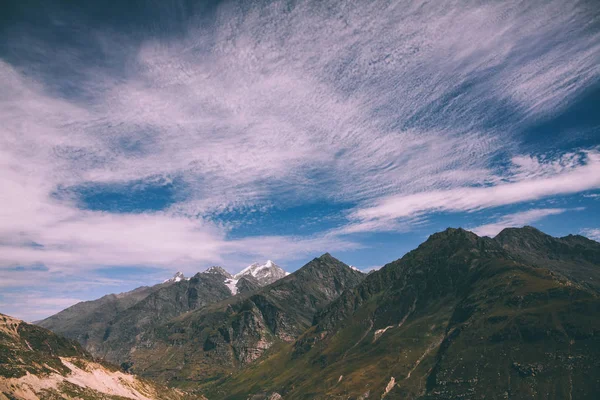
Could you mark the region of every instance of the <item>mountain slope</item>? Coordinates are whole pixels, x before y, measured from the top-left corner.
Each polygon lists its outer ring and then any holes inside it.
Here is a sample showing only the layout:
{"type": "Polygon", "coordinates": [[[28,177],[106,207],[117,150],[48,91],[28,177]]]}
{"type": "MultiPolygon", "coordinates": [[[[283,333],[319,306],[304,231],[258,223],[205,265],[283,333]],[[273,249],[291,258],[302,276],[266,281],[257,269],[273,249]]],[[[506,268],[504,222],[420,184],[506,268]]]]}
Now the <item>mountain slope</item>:
{"type": "Polygon", "coordinates": [[[578,235],[570,235],[559,238],[552,237],[532,227],[527,226],[522,228],[506,228],[493,239],[507,250],[527,263],[540,267],[546,268],[563,275],[576,282],[600,292],[600,252],[600,243],[578,235]]]}
{"type": "Polygon", "coordinates": [[[163,399],[167,400],[200,399],[200,397],[160,386],[120,371],[116,368],[109,365],[97,362],[74,341],[60,337],[47,330],[4,315],[0,313],[0,400],[33,399],[115,399],[136,399],[140,400],[163,399]]]}
{"type": "Polygon", "coordinates": [[[220,302],[181,316],[143,336],[143,340],[150,344],[131,355],[135,373],[174,383],[183,381],[207,384],[226,376],[241,367],[249,365],[272,349],[293,341],[311,325],[315,313],[337,297],[344,289],[355,286],[363,279],[363,275],[327,254],[313,260],[297,271],[261,289],[220,302]]]}
{"type": "Polygon", "coordinates": [[[130,360],[129,354],[136,351],[137,347],[145,345],[139,335],[181,314],[227,298],[232,295],[230,290],[224,283],[227,277],[219,272],[211,272],[197,273],[190,280],[184,280],[160,288],[139,302],[120,313],[110,321],[102,336],[90,337],[87,341],[87,348],[95,355],[100,356],[111,362],[121,364],[130,360]]]}
{"type": "MultiPolygon", "coordinates": [[[[220,398],[267,398],[275,393],[286,399],[421,399],[482,398],[595,399],[600,392],[600,320],[589,316],[600,316],[600,300],[596,291],[554,270],[571,268],[557,262],[552,269],[539,267],[545,263],[541,257],[526,262],[521,252],[512,250],[502,239],[481,238],[461,229],[449,229],[432,236],[424,243],[402,258],[367,276],[360,284],[344,293],[316,316],[313,326],[297,341],[285,345],[259,364],[255,364],[223,380],[206,394],[220,398]]],[[[556,248],[557,260],[568,257],[567,252],[556,248]]],[[[595,261],[594,244],[586,259],[595,261]]]]}
{"type": "Polygon", "coordinates": [[[237,280],[233,286],[230,284],[233,276],[220,267],[213,267],[188,279],[178,272],[173,278],[158,285],[140,288],[133,291],[117,295],[109,295],[95,301],[80,303],[42,321],[38,325],[78,341],[92,354],[114,363],[127,365],[130,360],[130,353],[135,352],[137,347],[146,345],[141,342],[141,334],[183,313],[203,307],[230,297],[234,294],[255,290],[261,286],[259,281],[251,276],[244,276],[237,280]]]}
{"type": "Polygon", "coordinates": [[[74,305],[60,312],[41,321],[36,322],[36,324],[52,331],[78,341],[85,347],[90,337],[94,337],[103,336],[110,321],[120,313],[142,300],[155,291],[163,287],[163,284],[150,287],[141,287],[129,292],[117,294],[109,294],[97,300],[81,302],[74,305]]]}

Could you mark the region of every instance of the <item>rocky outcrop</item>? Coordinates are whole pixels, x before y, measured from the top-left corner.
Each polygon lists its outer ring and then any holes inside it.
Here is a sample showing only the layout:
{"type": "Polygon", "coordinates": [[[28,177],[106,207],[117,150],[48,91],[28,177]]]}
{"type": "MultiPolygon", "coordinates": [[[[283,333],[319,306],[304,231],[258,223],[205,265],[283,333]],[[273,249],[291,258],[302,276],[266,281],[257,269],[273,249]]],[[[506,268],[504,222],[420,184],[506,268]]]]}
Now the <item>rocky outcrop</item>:
{"type": "Polygon", "coordinates": [[[270,260],[269,260],[264,264],[254,263],[238,273],[233,277],[236,279],[240,279],[243,277],[253,277],[261,286],[265,286],[274,282],[290,274],[270,260]]]}
{"type": "Polygon", "coordinates": [[[223,390],[222,398],[242,398],[258,393],[280,392],[286,400],[308,398],[391,398],[434,399],[467,398],[561,399],[566,398],[595,399],[600,391],[600,382],[589,377],[600,376],[600,318],[589,318],[600,314],[600,297],[594,287],[582,281],[578,264],[594,279],[600,268],[600,245],[579,237],[553,238],[531,228],[509,230],[495,239],[478,236],[462,229],[450,229],[433,235],[416,249],[368,276],[317,313],[312,326],[292,344],[271,355],[254,368],[241,371],[215,390],[223,390]],[[251,385],[256,381],[262,382],[260,389],[251,385]]]}
{"type": "MultiPolygon", "coordinates": [[[[38,323],[39,325],[79,341],[92,354],[119,365],[123,363],[132,365],[132,355],[139,347],[148,347],[148,342],[143,340],[142,334],[183,313],[201,308],[232,296],[232,292],[225,282],[233,276],[220,267],[212,267],[203,273],[199,273],[188,279],[181,274],[162,284],[147,288],[141,288],[134,291],[118,295],[110,295],[96,301],[81,303],[38,323]]],[[[244,278],[242,291],[246,291],[258,286],[258,282],[244,278]]]]}
{"type": "Polygon", "coordinates": [[[295,341],[311,324],[315,313],[342,293],[344,289],[353,287],[363,279],[364,274],[350,268],[328,254],[313,260],[297,271],[263,288],[234,297],[182,316],[143,336],[144,341],[151,344],[146,348],[139,348],[132,356],[135,371],[167,381],[177,379],[212,380],[214,376],[252,363],[260,358],[276,344],[295,341]],[[171,364],[167,365],[151,362],[155,354],[169,354],[171,364]],[[202,343],[201,347],[195,346],[198,342],[202,343]]]}
{"type": "Polygon", "coordinates": [[[74,341],[60,337],[45,329],[31,325],[7,316],[0,314],[0,400],[25,400],[69,398],[101,399],[170,400],[197,399],[201,400],[201,397],[155,384],[126,373],[111,365],[96,361],[74,341]]]}

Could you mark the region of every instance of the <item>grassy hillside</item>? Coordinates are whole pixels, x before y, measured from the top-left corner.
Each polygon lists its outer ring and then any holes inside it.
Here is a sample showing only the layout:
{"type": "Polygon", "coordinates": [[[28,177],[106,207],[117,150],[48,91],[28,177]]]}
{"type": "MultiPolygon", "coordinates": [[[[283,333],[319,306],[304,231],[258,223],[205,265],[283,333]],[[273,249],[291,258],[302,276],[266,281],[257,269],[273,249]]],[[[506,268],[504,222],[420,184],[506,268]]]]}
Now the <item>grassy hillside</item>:
{"type": "MultiPolygon", "coordinates": [[[[368,276],[360,285],[347,291],[318,315],[313,326],[296,342],[287,344],[263,361],[225,379],[206,394],[213,398],[246,399],[250,394],[264,399],[276,393],[287,399],[452,399],[456,398],[485,399],[596,399],[600,393],[600,301],[596,290],[567,277],[569,268],[557,262],[550,268],[542,268],[543,260],[528,263],[522,253],[513,252],[497,240],[479,237],[467,231],[451,229],[436,235],[401,259],[368,276]]],[[[590,243],[588,258],[594,260],[596,244],[590,243]]],[[[560,249],[553,249],[566,258],[560,249]]]]}
{"type": "Polygon", "coordinates": [[[143,336],[143,340],[148,343],[147,347],[137,349],[133,356],[133,370],[142,375],[184,387],[210,386],[282,347],[296,340],[312,323],[315,313],[337,298],[345,289],[355,286],[364,278],[364,274],[354,270],[329,255],[329,253],[313,260],[297,271],[259,290],[234,297],[181,316],[143,336]]]}

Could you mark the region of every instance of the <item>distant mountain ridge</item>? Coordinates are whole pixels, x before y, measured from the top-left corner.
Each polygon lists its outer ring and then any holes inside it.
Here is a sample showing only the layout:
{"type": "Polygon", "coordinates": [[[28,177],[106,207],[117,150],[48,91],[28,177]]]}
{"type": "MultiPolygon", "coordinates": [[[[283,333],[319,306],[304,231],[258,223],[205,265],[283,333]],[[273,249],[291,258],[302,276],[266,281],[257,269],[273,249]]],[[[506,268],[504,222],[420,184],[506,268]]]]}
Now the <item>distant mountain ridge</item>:
{"type": "MultiPolygon", "coordinates": [[[[235,276],[216,266],[189,279],[134,291],[137,301],[108,324],[111,330],[101,342],[104,353],[124,362],[132,373],[200,393],[211,399],[295,400],[306,399],[400,399],[441,400],[457,398],[482,399],[597,399],[600,387],[600,243],[575,235],[555,238],[531,227],[505,229],[494,238],[482,237],[463,229],[450,228],[434,234],[408,254],[366,275],[325,253],[291,274],[266,285],[261,270],[276,271],[271,264],[253,264],[235,276]],[[195,298],[191,307],[179,306],[171,313],[172,305],[195,298]]],[[[128,296],[106,296],[93,307],[123,306],[128,296]]]]}
{"type": "Polygon", "coordinates": [[[176,282],[178,282],[182,280],[189,280],[189,278],[186,278],[183,273],[178,271],[178,272],[175,273],[173,277],[164,281],[163,283],[176,282]]]}
{"type": "MultiPolygon", "coordinates": [[[[213,381],[215,376],[228,375],[233,371],[251,364],[273,348],[285,343],[292,343],[311,326],[315,314],[336,298],[346,289],[355,287],[366,275],[350,267],[328,254],[314,259],[298,270],[266,286],[207,306],[182,315],[144,334],[142,340],[150,345],[138,349],[130,355],[134,371],[145,376],[168,382],[174,379],[178,381],[213,381]],[[156,359],[169,361],[157,364],[156,359]]],[[[240,279],[244,279],[250,271],[261,271],[256,267],[243,271],[240,279]]]]}
{"type": "Polygon", "coordinates": [[[270,260],[269,260],[264,264],[254,263],[238,273],[234,275],[234,279],[239,279],[244,276],[251,276],[257,279],[259,283],[263,286],[267,285],[276,281],[290,274],[270,260]]]}
{"type": "Polygon", "coordinates": [[[287,274],[270,260],[265,265],[254,264],[234,277],[222,267],[214,266],[189,278],[179,271],[170,279],[151,287],[142,287],[126,293],[105,296],[97,300],[79,303],[37,323],[41,326],[78,341],[92,354],[118,364],[126,362],[129,358],[129,353],[140,344],[140,334],[183,313],[214,303],[235,295],[252,291],[287,274]],[[260,274],[251,274],[258,269],[260,274]],[[252,267],[257,265],[261,268],[252,267]]]}

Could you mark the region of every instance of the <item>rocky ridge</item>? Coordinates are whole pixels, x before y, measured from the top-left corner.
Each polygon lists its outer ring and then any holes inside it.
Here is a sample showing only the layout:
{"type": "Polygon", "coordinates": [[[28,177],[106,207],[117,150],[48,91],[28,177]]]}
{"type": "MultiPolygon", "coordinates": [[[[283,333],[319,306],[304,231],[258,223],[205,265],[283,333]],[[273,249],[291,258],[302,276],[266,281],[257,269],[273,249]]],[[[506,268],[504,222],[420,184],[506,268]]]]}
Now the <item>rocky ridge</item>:
{"type": "MultiPolygon", "coordinates": [[[[239,273],[236,278],[222,267],[214,266],[188,279],[179,271],[170,279],[158,285],[140,288],[122,294],[105,296],[99,300],[79,303],[53,316],[38,322],[39,325],[60,334],[78,341],[92,354],[114,363],[129,366],[132,354],[137,348],[146,346],[141,337],[143,333],[183,313],[201,308],[220,301],[237,294],[247,293],[256,290],[262,286],[266,277],[265,273],[257,274],[260,280],[252,274],[253,269],[248,273],[239,273]]],[[[267,272],[272,279],[286,273],[272,262],[260,271],[267,272]]]]}
{"type": "Polygon", "coordinates": [[[146,400],[164,400],[203,399],[203,397],[164,387],[132,375],[124,373],[114,366],[93,359],[91,355],[84,351],[77,342],[57,336],[49,331],[5,315],[0,314],[0,400],[72,399],[109,400],[125,399],[146,400]]]}
{"type": "Polygon", "coordinates": [[[599,243],[579,237],[554,238],[528,227],[506,231],[494,238],[480,237],[462,229],[450,229],[433,235],[416,249],[368,276],[317,313],[311,326],[297,339],[274,352],[255,367],[241,370],[206,391],[207,395],[224,399],[245,398],[265,399],[274,392],[287,400],[311,398],[398,399],[448,399],[452,398],[487,399],[595,399],[600,391],[600,319],[588,317],[600,315],[600,298],[592,283],[600,276],[599,243]],[[587,278],[583,281],[577,266],[585,263],[587,278]]]}
{"type": "Polygon", "coordinates": [[[364,274],[353,269],[328,254],[313,260],[295,272],[269,285],[242,295],[236,296],[183,315],[143,335],[146,342],[150,345],[131,354],[135,373],[167,382],[191,382],[214,381],[215,377],[229,375],[231,371],[250,365],[273,348],[282,344],[294,342],[311,324],[316,313],[340,295],[345,289],[353,287],[363,279],[364,274]],[[162,359],[168,356],[169,364],[156,364],[153,360],[157,358],[162,359]]]}

